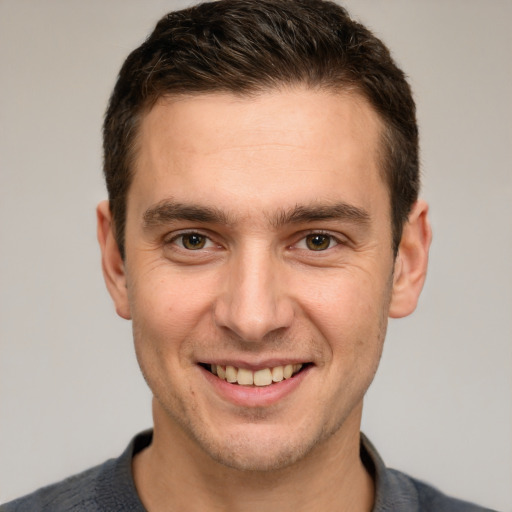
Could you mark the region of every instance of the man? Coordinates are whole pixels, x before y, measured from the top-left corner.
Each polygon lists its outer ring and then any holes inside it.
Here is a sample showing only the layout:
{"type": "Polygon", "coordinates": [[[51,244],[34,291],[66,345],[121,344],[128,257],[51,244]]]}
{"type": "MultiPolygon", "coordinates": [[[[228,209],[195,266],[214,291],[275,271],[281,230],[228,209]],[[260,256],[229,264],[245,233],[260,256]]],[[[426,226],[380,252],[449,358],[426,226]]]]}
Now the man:
{"type": "Polygon", "coordinates": [[[153,394],[154,430],[137,436],[121,457],[5,506],[5,510],[254,510],[258,509],[367,511],[477,510],[481,508],[449,498],[402,473],[386,469],[371,443],[359,433],[363,398],[375,374],[382,349],[388,317],[403,317],[414,311],[425,277],[431,236],[426,204],[418,198],[418,140],[414,104],[407,82],[381,42],[334,4],[318,1],[228,0],[170,14],[161,20],[150,38],[126,59],[111,99],[104,125],[105,172],[110,201],[98,205],[98,231],[105,280],[119,316],[132,320],[138,362],[153,394]]]}

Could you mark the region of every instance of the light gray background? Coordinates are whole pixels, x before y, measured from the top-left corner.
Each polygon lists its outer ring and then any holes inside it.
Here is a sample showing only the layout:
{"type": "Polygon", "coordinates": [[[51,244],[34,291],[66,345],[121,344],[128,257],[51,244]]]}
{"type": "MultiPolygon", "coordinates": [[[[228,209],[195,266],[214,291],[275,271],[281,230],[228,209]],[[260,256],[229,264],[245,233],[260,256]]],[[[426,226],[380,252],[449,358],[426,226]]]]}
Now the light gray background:
{"type": "MultiPolygon", "coordinates": [[[[104,107],[122,61],[167,10],[190,4],[184,1],[70,0],[0,0],[0,316],[0,501],[7,500],[120,453],[134,433],[151,425],[149,393],[139,373],[132,349],[130,324],[117,318],[103,285],[95,236],[94,205],[105,196],[101,173],[100,128],[104,107]]],[[[445,491],[502,510],[512,511],[512,156],[512,36],[512,3],[508,0],[351,0],[346,3],[352,13],[382,36],[410,77],[416,95],[422,134],[423,195],[430,201],[434,235],[429,276],[419,309],[411,318],[391,323],[381,368],[367,398],[363,429],[379,448],[387,463],[434,483],[445,491]]]]}

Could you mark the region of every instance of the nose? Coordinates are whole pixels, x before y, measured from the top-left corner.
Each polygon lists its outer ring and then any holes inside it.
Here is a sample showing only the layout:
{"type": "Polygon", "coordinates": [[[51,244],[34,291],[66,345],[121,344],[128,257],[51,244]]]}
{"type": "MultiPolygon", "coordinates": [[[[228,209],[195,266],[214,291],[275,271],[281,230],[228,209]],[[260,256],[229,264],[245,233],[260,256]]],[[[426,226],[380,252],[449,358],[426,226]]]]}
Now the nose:
{"type": "Polygon", "coordinates": [[[241,251],[238,255],[231,258],[228,270],[229,274],[222,287],[215,305],[214,315],[217,326],[228,330],[244,341],[251,342],[261,341],[270,334],[290,327],[294,315],[293,302],[289,296],[282,267],[279,261],[263,248],[241,251]]]}

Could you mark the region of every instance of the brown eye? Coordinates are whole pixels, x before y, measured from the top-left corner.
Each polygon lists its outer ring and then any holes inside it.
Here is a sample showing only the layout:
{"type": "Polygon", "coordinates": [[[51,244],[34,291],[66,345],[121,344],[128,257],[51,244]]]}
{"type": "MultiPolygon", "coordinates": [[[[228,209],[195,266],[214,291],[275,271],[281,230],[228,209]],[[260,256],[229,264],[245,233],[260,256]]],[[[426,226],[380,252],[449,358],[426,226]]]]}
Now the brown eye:
{"type": "Polygon", "coordinates": [[[306,245],[308,249],[315,251],[321,251],[325,250],[329,248],[331,244],[331,236],[327,235],[319,234],[311,234],[306,237],[306,245]]]}
{"type": "Polygon", "coordinates": [[[204,236],[197,233],[191,233],[187,234],[181,236],[181,241],[184,248],[190,250],[196,250],[203,249],[205,246],[208,238],[204,236]]]}

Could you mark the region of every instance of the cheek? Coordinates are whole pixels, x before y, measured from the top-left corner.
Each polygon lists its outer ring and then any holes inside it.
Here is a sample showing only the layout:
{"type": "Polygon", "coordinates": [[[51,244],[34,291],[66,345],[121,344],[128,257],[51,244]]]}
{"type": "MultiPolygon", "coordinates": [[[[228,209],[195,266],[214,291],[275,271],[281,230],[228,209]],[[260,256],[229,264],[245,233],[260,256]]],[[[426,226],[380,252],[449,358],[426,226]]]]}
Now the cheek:
{"type": "Polygon", "coordinates": [[[137,279],[131,283],[129,297],[132,309],[144,316],[150,321],[161,323],[163,327],[167,325],[172,325],[173,329],[188,327],[197,320],[197,315],[208,307],[213,295],[212,291],[215,290],[215,274],[202,272],[198,269],[186,269],[182,270],[174,268],[167,263],[157,263],[147,271],[138,273],[137,279]]]}
{"type": "Polygon", "coordinates": [[[335,272],[315,275],[310,279],[304,277],[300,280],[301,284],[300,294],[302,302],[306,303],[312,308],[317,308],[320,313],[324,311],[328,314],[335,317],[341,315],[349,318],[356,314],[369,312],[380,298],[379,289],[382,289],[382,284],[375,282],[375,278],[361,271],[357,273],[342,270],[335,272]]]}
{"type": "Polygon", "coordinates": [[[387,324],[387,316],[391,294],[391,285],[387,282],[383,282],[368,274],[361,272],[328,277],[326,280],[315,279],[316,285],[304,287],[309,292],[302,296],[301,303],[306,314],[330,346],[331,353],[352,360],[356,357],[377,357],[380,352],[387,324]]]}
{"type": "Polygon", "coordinates": [[[194,338],[194,333],[206,328],[205,324],[211,304],[210,285],[208,279],[199,279],[189,276],[184,277],[170,272],[146,273],[129,287],[129,297],[131,309],[135,342],[138,353],[147,357],[147,353],[151,351],[156,356],[160,356],[162,364],[169,363],[172,358],[183,358],[186,354],[189,341],[194,338]]]}

